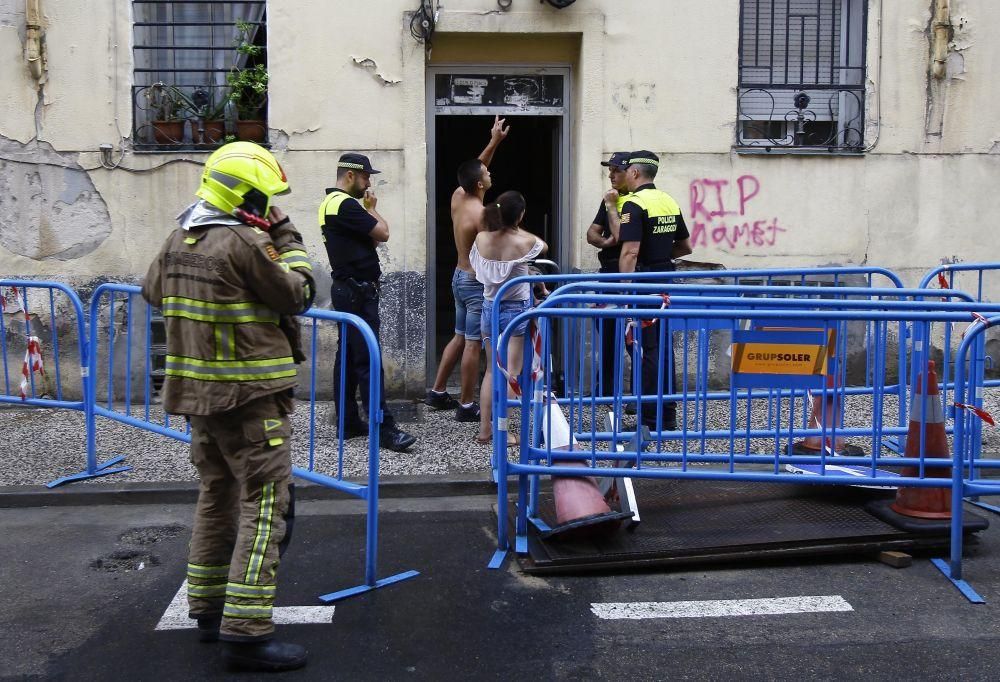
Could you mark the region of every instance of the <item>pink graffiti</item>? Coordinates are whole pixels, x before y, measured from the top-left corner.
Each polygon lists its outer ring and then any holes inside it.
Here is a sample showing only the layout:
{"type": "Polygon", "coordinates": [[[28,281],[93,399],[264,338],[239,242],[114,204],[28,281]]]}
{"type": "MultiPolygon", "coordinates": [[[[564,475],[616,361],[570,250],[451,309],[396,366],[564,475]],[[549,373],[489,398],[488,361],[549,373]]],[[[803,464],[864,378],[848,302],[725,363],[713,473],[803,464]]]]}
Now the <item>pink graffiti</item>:
{"type": "Polygon", "coordinates": [[[772,247],[776,244],[779,234],[786,231],[779,223],[778,217],[747,219],[748,205],[761,191],[761,183],[754,175],[743,175],[737,179],[735,185],[738,209],[726,208],[725,190],[731,183],[725,179],[696,179],[691,181],[689,189],[690,207],[689,214],[692,220],[691,241],[693,247],[715,245],[731,249],[739,246],[748,247],[772,247]]]}

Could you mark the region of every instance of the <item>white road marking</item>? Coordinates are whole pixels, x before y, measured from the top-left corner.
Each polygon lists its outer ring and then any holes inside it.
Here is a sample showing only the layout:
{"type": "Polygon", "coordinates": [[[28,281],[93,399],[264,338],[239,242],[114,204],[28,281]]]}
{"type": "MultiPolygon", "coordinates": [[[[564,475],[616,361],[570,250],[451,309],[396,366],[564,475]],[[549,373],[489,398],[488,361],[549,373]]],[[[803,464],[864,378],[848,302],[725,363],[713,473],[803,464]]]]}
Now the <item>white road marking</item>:
{"type": "Polygon", "coordinates": [[[839,595],[831,596],[808,596],[777,598],[668,602],[643,602],[591,603],[591,611],[601,619],[693,618],[710,617],[790,614],[799,613],[841,612],[853,611],[851,605],[839,595]]]}
{"type": "MultiPolygon", "coordinates": [[[[334,614],[335,606],[289,606],[285,607],[273,607],[273,619],[276,624],[307,624],[330,623],[334,614]]],[[[162,630],[187,629],[197,627],[196,621],[188,617],[187,584],[184,580],[154,630],[162,630]]]]}

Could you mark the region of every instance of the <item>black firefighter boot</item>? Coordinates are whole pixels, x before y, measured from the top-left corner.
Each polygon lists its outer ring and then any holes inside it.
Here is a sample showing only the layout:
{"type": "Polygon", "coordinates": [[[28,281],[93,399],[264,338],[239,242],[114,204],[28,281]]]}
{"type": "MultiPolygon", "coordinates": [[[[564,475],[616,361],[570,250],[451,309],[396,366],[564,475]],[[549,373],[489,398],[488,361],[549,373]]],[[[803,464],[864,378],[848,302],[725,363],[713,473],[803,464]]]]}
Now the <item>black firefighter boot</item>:
{"type": "Polygon", "coordinates": [[[224,642],[223,658],[229,667],[239,670],[252,671],[275,672],[293,670],[303,667],[307,661],[307,652],[304,646],[273,640],[250,642],[224,642]]]}

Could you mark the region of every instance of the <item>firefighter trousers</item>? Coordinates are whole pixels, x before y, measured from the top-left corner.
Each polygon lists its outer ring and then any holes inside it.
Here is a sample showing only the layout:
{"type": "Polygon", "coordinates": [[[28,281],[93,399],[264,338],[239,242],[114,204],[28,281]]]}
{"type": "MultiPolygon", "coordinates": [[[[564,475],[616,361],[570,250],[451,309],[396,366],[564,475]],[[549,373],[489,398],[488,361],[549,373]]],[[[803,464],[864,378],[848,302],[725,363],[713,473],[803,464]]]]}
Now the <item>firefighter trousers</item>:
{"type": "Polygon", "coordinates": [[[192,618],[222,616],[220,638],[229,641],[257,641],[269,639],[275,630],[272,615],[281,545],[286,535],[286,518],[294,504],[291,485],[290,414],[293,404],[291,395],[283,393],[265,396],[225,413],[206,416],[191,416],[191,461],[200,475],[200,486],[193,527],[187,571],[189,614],[192,618]]]}

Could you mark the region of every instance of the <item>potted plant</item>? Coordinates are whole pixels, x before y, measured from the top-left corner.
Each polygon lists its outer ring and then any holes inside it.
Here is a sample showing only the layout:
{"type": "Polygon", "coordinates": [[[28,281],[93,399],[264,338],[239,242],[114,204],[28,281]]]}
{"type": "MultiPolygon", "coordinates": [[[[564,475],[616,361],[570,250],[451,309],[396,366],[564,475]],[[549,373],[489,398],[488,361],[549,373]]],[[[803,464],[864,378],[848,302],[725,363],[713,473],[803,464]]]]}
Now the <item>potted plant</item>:
{"type": "Polygon", "coordinates": [[[260,115],[267,101],[268,75],[266,65],[260,63],[250,64],[263,53],[265,47],[252,43],[252,37],[257,25],[243,21],[236,21],[238,34],[235,42],[236,50],[236,60],[227,77],[227,82],[230,88],[229,101],[233,103],[237,110],[236,134],[240,140],[263,141],[265,137],[266,126],[260,115]]]}
{"type": "Polygon", "coordinates": [[[145,95],[152,120],[153,137],[155,142],[159,144],[178,144],[183,141],[185,120],[183,116],[185,97],[178,89],[162,82],[158,82],[146,88],[145,95]]]}
{"type": "Polygon", "coordinates": [[[189,111],[193,115],[192,126],[192,136],[196,142],[206,144],[217,144],[222,143],[226,134],[223,117],[227,101],[226,97],[220,102],[215,102],[214,91],[203,87],[198,87],[192,93],[190,97],[186,98],[189,111]]]}

